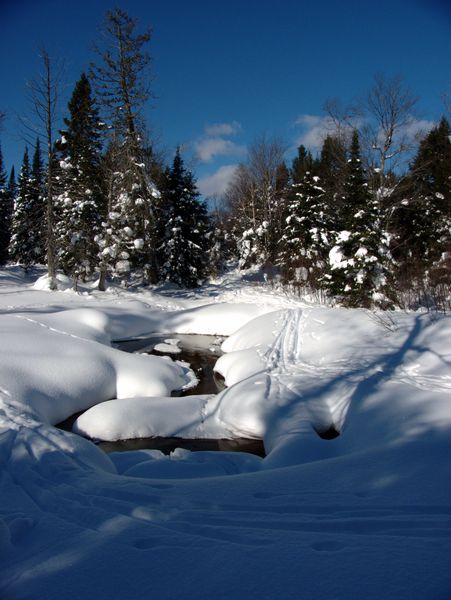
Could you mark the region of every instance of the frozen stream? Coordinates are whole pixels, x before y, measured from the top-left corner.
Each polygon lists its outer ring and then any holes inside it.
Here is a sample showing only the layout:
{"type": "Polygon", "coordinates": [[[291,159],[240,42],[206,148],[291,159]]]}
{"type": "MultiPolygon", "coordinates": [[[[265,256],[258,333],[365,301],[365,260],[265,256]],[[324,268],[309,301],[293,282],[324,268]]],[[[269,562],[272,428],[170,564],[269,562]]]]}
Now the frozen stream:
{"type": "Polygon", "coordinates": [[[216,336],[190,334],[176,335],[162,335],[158,334],[149,338],[120,342],[114,345],[123,351],[144,353],[162,356],[170,356],[175,360],[183,361],[189,364],[199,380],[198,385],[183,392],[174,392],[173,395],[179,396],[199,394],[216,394],[225,387],[221,377],[214,373],[213,368],[218,358],[222,353],[220,348],[224,338],[216,336]]]}
{"type": "MultiPolygon", "coordinates": [[[[188,363],[199,381],[197,385],[186,390],[173,392],[172,396],[184,396],[206,394],[218,394],[225,386],[222,377],[215,373],[213,369],[218,358],[222,353],[220,348],[224,338],[219,336],[192,334],[180,334],[169,335],[156,334],[147,338],[122,341],[114,343],[115,347],[126,352],[164,356],[169,356],[174,360],[188,363]]],[[[263,442],[259,440],[242,438],[232,439],[194,439],[151,437],[144,438],[121,440],[113,442],[98,442],[96,445],[107,453],[148,449],[157,449],[168,455],[177,448],[182,448],[194,451],[207,451],[246,452],[265,457],[263,442]]],[[[70,432],[75,419],[82,413],[76,413],[57,426],[70,432]]]]}

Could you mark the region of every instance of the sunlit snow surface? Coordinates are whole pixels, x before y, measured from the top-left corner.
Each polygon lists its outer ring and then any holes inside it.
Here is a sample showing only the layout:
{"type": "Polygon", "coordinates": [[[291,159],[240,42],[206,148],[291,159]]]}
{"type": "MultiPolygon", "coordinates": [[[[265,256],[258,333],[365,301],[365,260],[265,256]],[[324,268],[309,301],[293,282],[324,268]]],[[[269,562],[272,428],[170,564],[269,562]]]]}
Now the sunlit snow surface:
{"type": "Polygon", "coordinates": [[[47,292],[45,282],[24,277],[17,267],[0,270],[0,600],[149,598],[368,599],[446,599],[451,597],[450,553],[451,549],[451,321],[449,317],[396,313],[374,315],[362,310],[329,309],[301,302],[232,276],[194,293],[165,289],[134,292],[111,288],[103,294],[87,289],[75,295],[61,277],[59,293],[47,292]],[[218,395],[169,398],[170,390],[189,386],[193,376],[187,367],[167,358],[125,354],[109,346],[112,341],[156,334],[208,333],[228,336],[216,368],[230,386],[218,395]],[[106,455],[91,442],[53,427],[54,423],[91,406],[77,421],[76,429],[100,440],[152,435],[191,437],[263,437],[267,458],[236,453],[192,453],[180,449],[167,457],[153,450],[106,455]],[[342,433],[334,440],[322,440],[318,434],[332,428],[342,433]]]}

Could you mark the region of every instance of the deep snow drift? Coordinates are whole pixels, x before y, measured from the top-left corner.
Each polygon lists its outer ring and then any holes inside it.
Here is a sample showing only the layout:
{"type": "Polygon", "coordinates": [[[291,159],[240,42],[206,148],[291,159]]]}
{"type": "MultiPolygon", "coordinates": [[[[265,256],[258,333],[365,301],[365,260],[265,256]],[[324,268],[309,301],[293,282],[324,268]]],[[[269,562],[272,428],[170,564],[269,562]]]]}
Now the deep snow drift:
{"type": "Polygon", "coordinates": [[[25,279],[17,267],[0,271],[0,596],[2,600],[47,598],[176,598],[435,599],[451,598],[449,555],[451,548],[451,319],[423,314],[377,313],[315,306],[231,277],[194,293],[164,289],[133,292],[111,287],[104,295],[91,290],[48,292],[44,280],[25,279]],[[167,335],[168,345],[176,349],[176,334],[204,333],[228,336],[216,368],[229,386],[216,396],[169,397],[171,390],[192,386],[195,377],[187,365],[167,358],[127,354],[111,347],[111,341],[145,337],[156,332],[167,335]],[[152,436],[212,438],[262,437],[268,456],[264,459],[241,453],[191,452],[179,449],[168,456],[154,450],[107,454],[82,437],[59,430],[52,425],[81,410],[73,429],[92,438],[107,440],[152,436]],[[342,433],[334,440],[321,439],[332,432],[342,433]]]}

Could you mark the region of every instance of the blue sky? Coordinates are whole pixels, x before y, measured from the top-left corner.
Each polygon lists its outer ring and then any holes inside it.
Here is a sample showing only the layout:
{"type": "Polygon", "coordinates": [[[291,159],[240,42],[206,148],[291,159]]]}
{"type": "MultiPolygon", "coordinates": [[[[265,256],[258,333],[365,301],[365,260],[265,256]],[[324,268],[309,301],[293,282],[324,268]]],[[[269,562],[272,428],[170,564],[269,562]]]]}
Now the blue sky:
{"type": "MultiPolygon", "coordinates": [[[[245,159],[245,147],[258,135],[280,136],[287,142],[289,162],[299,142],[307,142],[316,151],[321,126],[322,108],[327,97],[338,97],[345,103],[365,95],[377,70],[390,75],[402,74],[407,84],[419,98],[419,117],[426,122],[437,120],[444,111],[442,95],[451,85],[451,8],[447,0],[345,0],[339,1],[273,0],[184,0],[128,0],[119,4],[144,27],[151,26],[153,31],[151,45],[154,98],[146,109],[146,116],[154,136],[170,161],[176,144],[184,145],[186,159],[195,172],[203,193],[219,192],[236,164],[245,159]]],[[[97,39],[104,12],[116,4],[105,0],[0,0],[0,51],[2,70],[0,109],[7,112],[8,118],[0,137],[6,166],[19,168],[25,142],[19,136],[16,114],[26,114],[25,83],[39,72],[38,48],[43,43],[52,57],[64,58],[66,67],[59,117],[64,116],[71,91],[80,74],[94,57],[91,44],[97,39]]]]}

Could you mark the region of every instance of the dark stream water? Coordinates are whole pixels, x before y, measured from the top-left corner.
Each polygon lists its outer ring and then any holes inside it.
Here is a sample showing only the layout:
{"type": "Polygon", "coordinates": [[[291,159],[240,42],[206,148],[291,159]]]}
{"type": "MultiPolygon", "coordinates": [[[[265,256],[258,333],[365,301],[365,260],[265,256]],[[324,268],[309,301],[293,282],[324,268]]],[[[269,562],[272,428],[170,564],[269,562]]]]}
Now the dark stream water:
{"type": "MultiPolygon", "coordinates": [[[[222,378],[213,372],[213,368],[218,358],[221,354],[220,346],[224,338],[206,335],[167,335],[155,335],[149,338],[117,342],[113,345],[122,351],[153,354],[163,356],[167,354],[155,350],[155,346],[162,343],[167,339],[178,339],[181,352],[174,354],[169,354],[173,360],[187,362],[195,373],[199,381],[196,387],[180,392],[173,392],[172,396],[183,396],[199,394],[216,394],[225,388],[222,378]]],[[[107,453],[146,449],[157,449],[168,455],[177,448],[182,448],[194,451],[207,451],[248,452],[263,457],[265,453],[262,441],[258,440],[241,438],[231,440],[223,439],[190,439],[153,437],[147,438],[123,440],[114,442],[98,442],[97,445],[107,453]]],[[[56,426],[71,432],[73,423],[81,413],[77,413],[56,426]]]]}
{"type": "Polygon", "coordinates": [[[187,362],[195,373],[199,381],[198,385],[182,392],[178,391],[173,392],[172,396],[182,396],[202,394],[215,394],[225,388],[223,379],[212,370],[218,358],[222,353],[220,347],[224,338],[207,335],[175,335],[156,335],[146,339],[120,342],[115,343],[115,347],[127,352],[136,352],[152,354],[162,356],[169,355],[174,360],[187,362]],[[154,348],[168,339],[178,339],[181,352],[177,353],[170,353],[160,352],[154,348]]]}

